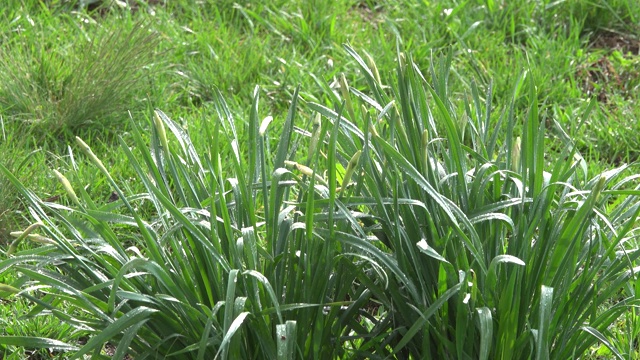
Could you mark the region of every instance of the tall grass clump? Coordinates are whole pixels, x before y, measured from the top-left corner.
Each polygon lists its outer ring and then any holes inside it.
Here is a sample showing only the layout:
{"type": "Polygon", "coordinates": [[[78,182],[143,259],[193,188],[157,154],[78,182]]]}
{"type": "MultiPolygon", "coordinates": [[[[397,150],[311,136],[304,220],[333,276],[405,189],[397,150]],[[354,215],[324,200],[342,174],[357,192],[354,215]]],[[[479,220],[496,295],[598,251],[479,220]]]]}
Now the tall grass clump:
{"type": "Polygon", "coordinates": [[[135,194],[126,193],[84,141],[76,140],[84,155],[109,182],[120,200],[103,206],[93,201],[83,188],[72,188],[68,179],[77,174],[54,172],[68,193],[69,207],[41,201],[4,167],[0,169],[27,201],[33,222],[8,248],[7,258],[0,263],[0,274],[11,269],[21,276],[1,289],[35,302],[32,315],[49,313],[75,328],[74,336],[64,339],[2,336],[0,345],[57,348],[76,358],[89,354],[98,358],[105,343],[116,347],[115,358],[223,358],[574,359],[600,342],[619,359],[632,356],[611,335],[608,328],[637,304],[635,221],[640,210],[634,176],[622,177],[628,165],[588,178],[586,165],[569,136],[556,125],[552,134],[566,145],[560,157],[551,159],[544,151],[548,128],[539,118],[535,80],[526,72],[516,80],[511,101],[494,111],[490,86],[484,95],[472,81],[463,97],[449,92],[451,55],[435,60],[424,74],[408,55],[399,53],[392,86],[382,83],[386,73],[348,47],[366,86],[354,88],[341,76],[338,91],[326,93],[325,102],[300,104],[296,89],[286,118],[260,116],[257,87],[247,122],[236,122],[221,95],[215,91],[217,118],[201,123],[201,130],[210,140],[208,149],[196,149],[186,131],[159,110],[155,113],[151,143],[146,144],[140,126],[134,124],[133,144],[120,142],[145,191],[135,194]],[[526,117],[515,117],[515,101],[529,104],[526,117]],[[281,134],[269,134],[273,120],[282,122],[281,134]],[[23,247],[20,242],[30,239],[44,243],[39,247],[23,247]],[[88,337],[83,345],[73,337],[88,337]]]}
{"type": "Polygon", "coordinates": [[[147,191],[139,194],[126,194],[92,151],[80,138],[77,143],[86,157],[111,184],[120,201],[98,206],[82,188],[73,189],[67,179],[75,174],[54,172],[66,190],[71,207],[43,202],[1,166],[4,174],[18,187],[30,208],[33,224],[19,234],[6,253],[10,256],[0,263],[0,274],[11,269],[22,275],[17,281],[2,286],[4,291],[18,293],[36,304],[32,314],[49,313],[76,328],[75,336],[90,338],[83,346],[72,339],[42,339],[30,337],[0,337],[3,346],[44,347],[68,352],[73,359],[88,354],[97,358],[106,342],[117,348],[115,358],[136,357],[205,359],[214,358],[334,358],[365,345],[365,355],[380,345],[370,339],[361,340],[371,329],[361,324],[362,306],[368,298],[366,287],[355,281],[370,269],[367,262],[351,254],[350,248],[335,241],[332,234],[346,225],[332,226],[341,219],[353,218],[345,208],[331,213],[320,211],[336,200],[336,187],[319,183],[309,186],[303,179],[310,174],[307,167],[291,167],[297,99],[295,94],[274,154],[266,151],[271,117],[258,121],[258,89],[247,128],[239,130],[224,101],[217,95],[218,118],[201,125],[210,138],[210,147],[198,155],[187,133],[160,111],[156,111],[151,146],[147,145],[138,127],[134,127],[135,153],[122,141],[122,148],[147,191]],[[318,213],[302,214],[296,204],[302,201],[312,210],[318,200],[318,213]],[[25,249],[20,243],[29,239],[44,243],[41,247],[25,249]],[[219,149],[230,142],[233,156],[223,158],[219,149]],[[239,143],[237,134],[241,130],[248,134],[249,147],[239,143]],[[343,345],[352,338],[361,339],[354,345],[343,345]]]}
{"type": "MultiPolygon", "coordinates": [[[[556,124],[550,124],[565,149],[555,158],[545,152],[548,128],[539,118],[535,80],[525,72],[515,83],[512,100],[496,115],[491,103],[491,87],[483,97],[473,82],[463,98],[449,93],[451,55],[434,62],[424,75],[406,55],[400,53],[396,75],[397,83],[389,90],[381,83],[376,66],[349,49],[361,68],[368,87],[366,93],[350,88],[342,93],[353,120],[365,131],[353,130],[341,144],[346,154],[362,148],[361,165],[363,170],[357,184],[360,196],[346,201],[345,205],[367,203],[369,224],[381,250],[373,258],[395,264],[403,277],[390,276],[387,288],[372,285],[369,289],[389,312],[396,330],[385,340],[393,348],[392,354],[400,358],[479,359],[569,359],[581,357],[590,347],[601,342],[619,358],[632,358],[631,354],[619,352],[609,336],[609,327],[623,314],[638,305],[636,261],[640,255],[636,243],[636,220],[639,209],[637,175],[621,176],[636,165],[625,165],[588,178],[587,166],[570,137],[556,124]],[[521,119],[514,116],[514,101],[528,101],[528,114],[521,119]]],[[[325,110],[327,117],[337,116],[325,110]]],[[[311,105],[321,111],[321,105],[311,105]]]]}
{"type": "Polygon", "coordinates": [[[43,37],[35,46],[16,38],[9,38],[0,49],[0,104],[5,108],[7,113],[24,125],[26,129],[40,136],[56,136],[76,134],[78,130],[114,131],[125,123],[126,113],[135,104],[133,100],[145,94],[141,91],[149,84],[144,81],[154,60],[154,53],[158,38],[145,23],[139,23],[113,31],[94,25],[80,31],[69,31],[66,35],[50,39],[44,28],[33,27],[23,36],[43,37]]]}

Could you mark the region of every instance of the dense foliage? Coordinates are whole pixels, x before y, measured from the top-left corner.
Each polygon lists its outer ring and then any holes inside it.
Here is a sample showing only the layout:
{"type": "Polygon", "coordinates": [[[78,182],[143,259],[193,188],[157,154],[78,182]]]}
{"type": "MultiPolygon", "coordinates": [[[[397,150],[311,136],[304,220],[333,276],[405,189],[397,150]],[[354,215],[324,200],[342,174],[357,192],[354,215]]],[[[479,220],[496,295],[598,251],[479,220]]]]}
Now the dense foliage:
{"type": "Polygon", "coordinates": [[[0,272],[0,355],[4,358],[116,358],[511,359],[638,358],[638,294],[636,221],[640,208],[637,169],[640,3],[629,0],[570,1],[289,1],[39,1],[11,0],[0,8],[0,272]]]}
{"type": "Polygon", "coordinates": [[[239,127],[219,93],[217,99],[218,117],[200,124],[211,138],[209,151],[198,155],[187,132],[158,109],[149,148],[136,127],[134,150],[123,141],[120,146],[147,191],[131,194],[122,189],[85,142],[77,140],[85,156],[108,181],[120,200],[99,207],[83,189],[73,189],[65,175],[55,171],[72,201],[70,207],[42,201],[2,168],[27,199],[34,223],[9,247],[10,254],[23,239],[32,238],[46,245],[17,252],[0,264],[0,272],[12,268],[22,276],[4,290],[18,292],[38,304],[34,312],[48,311],[89,339],[84,345],[26,337],[0,337],[4,345],[34,345],[73,351],[74,358],[88,353],[97,358],[106,342],[116,346],[115,357],[244,358],[464,358],[573,359],[601,340],[622,358],[603,334],[631,306],[636,305],[633,264],[640,252],[624,245],[633,236],[640,192],[623,186],[635,177],[621,178],[625,166],[587,180],[584,161],[559,126],[555,129],[566,145],[562,160],[549,164],[544,152],[546,128],[538,116],[534,80],[525,73],[516,83],[513,97],[530,99],[527,118],[513,117],[513,103],[504,109],[497,127],[490,126],[491,108],[473,84],[457,109],[447,87],[450,57],[434,61],[428,81],[407,55],[400,53],[395,85],[381,85],[374,63],[347,49],[360,66],[369,87],[368,95],[349,87],[344,78],[333,109],[317,103],[308,103],[310,132],[293,125],[305,121],[298,114],[299,98],[296,92],[274,151],[269,151],[271,117],[259,122],[258,89],[246,128],[247,141],[238,139],[239,127]],[[234,154],[223,159],[218,149],[228,141],[234,154]],[[232,168],[232,176],[222,173],[222,166],[232,168]]]}

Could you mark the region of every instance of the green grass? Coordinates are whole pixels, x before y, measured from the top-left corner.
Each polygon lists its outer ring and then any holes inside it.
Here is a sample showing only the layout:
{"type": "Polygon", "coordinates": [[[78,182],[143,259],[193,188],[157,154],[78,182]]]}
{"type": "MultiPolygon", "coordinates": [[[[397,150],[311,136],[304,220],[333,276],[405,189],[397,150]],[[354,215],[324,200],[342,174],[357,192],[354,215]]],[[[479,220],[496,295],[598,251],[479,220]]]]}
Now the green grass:
{"type": "MultiPolygon", "coordinates": [[[[19,296],[0,300],[2,306],[0,306],[0,323],[3,329],[2,336],[33,336],[35,333],[42,337],[47,337],[59,339],[71,336],[73,328],[58,321],[46,314],[42,314],[35,316],[30,314],[33,307],[32,302],[19,296]]],[[[54,353],[46,349],[37,349],[29,348],[27,352],[19,351],[14,347],[9,347],[0,349],[0,356],[4,359],[23,359],[27,354],[32,358],[48,358],[54,353]]],[[[16,279],[4,278],[0,282],[5,283],[11,282],[16,279]]]]}
{"type": "Polygon", "coordinates": [[[134,104],[132,96],[145,94],[143,89],[148,86],[144,72],[150,73],[153,53],[156,46],[156,35],[143,23],[129,24],[130,31],[113,31],[103,25],[87,25],[75,31],[77,20],[66,16],[60,16],[65,20],[50,25],[75,30],[57,37],[43,36],[48,29],[38,23],[21,35],[41,40],[33,44],[10,38],[1,55],[2,60],[0,78],[4,85],[0,94],[0,104],[14,121],[20,122],[25,131],[45,138],[73,134],[90,127],[106,134],[122,127],[127,112],[134,104]]]}
{"type": "MultiPolygon", "coordinates": [[[[69,334],[39,333],[16,321],[30,336],[49,336],[77,347],[76,339],[90,333],[99,337],[90,351],[97,351],[107,337],[127,342],[134,353],[150,352],[144,342],[174,339],[158,345],[164,354],[207,340],[203,357],[224,349],[226,356],[257,354],[271,357],[293,346],[298,357],[408,356],[505,357],[543,356],[572,358],[554,343],[593,357],[618,353],[631,359],[638,330],[632,310],[636,288],[614,283],[625,267],[605,252],[636,247],[632,224],[636,166],[623,167],[637,158],[638,86],[637,57],[640,5],[631,0],[555,2],[521,1],[421,2],[396,1],[274,2],[198,2],[185,0],[127,10],[111,5],[91,14],[75,9],[72,1],[48,5],[18,0],[0,10],[0,51],[4,65],[0,71],[1,165],[34,192],[28,197],[4,176],[0,177],[0,245],[10,245],[9,232],[26,228],[36,217],[47,221],[47,235],[66,246],[42,247],[21,241],[18,253],[72,254],[68,268],[99,269],[108,278],[119,278],[130,301],[99,286],[89,299],[100,307],[76,315],[93,326],[69,334]],[[116,269],[140,255],[161,267],[190,298],[181,298],[162,282],[143,283],[162,272],[123,277],[116,269]],[[188,223],[202,224],[198,214],[186,208],[222,210],[229,203],[228,214],[203,237],[188,223]],[[167,148],[154,137],[154,108],[163,109],[174,126],[167,148]],[[127,312],[151,327],[122,333],[114,326],[100,339],[99,330],[127,312]],[[189,321],[194,333],[179,339],[160,329],[169,321],[155,310],[189,321]],[[100,172],[72,139],[79,134],[102,160],[111,178],[100,172]],[[187,246],[221,257],[214,263],[187,254],[183,260],[171,257],[187,246]],[[558,263],[563,244],[579,241],[593,247],[569,246],[566,251],[575,255],[575,265],[558,263]],[[65,174],[81,200],[76,205],[51,170],[65,174]],[[258,330],[242,327],[229,343],[223,339],[235,317],[258,330]],[[504,291],[520,298],[521,316],[511,317],[504,291]],[[607,347],[579,328],[587,324],[612,342],[607,347]],[[116,257],[109,260],[89,241],[95,234],[116,257]],[[313,335],[307,343],[301,337],[278,343],[279,332],[313,335]],[[282,173],[281,187],[271,177],[286,159],[290,173],[282,173]],[[348,163],[357,151],[362,151],[345,189],[348,163]],[[286,311],[277,317],[268,283],[286,311]],[[556,312],[569,298],[584,299],[579,306],[556,312]],[[558,184],[541,188],[541,168],[558,184]],[[151,301],[159,293],[174,296],[179,302],[151,301]],[[548,313],[547,292],[541,285],[553,287],[552,311],[548,313]],[[317,170],[313,182],[302,174],[303,165],[317,170]],[[196,154],[184,152],[179,139],[192,142],[196,154]],[[298,99],[293,123],[285,122],[294,99],[298,99]],[[192,285],[213,278],[217,290],[192,285]],[[258,132],[261,121],[273,117],[264,135],[258,132]],[[514,159],[516,137],[520,137],[521,160],[514,159]],[[122,190],[119,201],[109,202],[115,187],[122,190]],[[512,205],[487,212],[496,203],[513,201],[512,205]],[[529,249],[522,244],[557,238],[529,249]],[[580,153],[587,161],[563,162],[580,153]],[[268,282],[252,277],[254,269],[265,276],[268,282]],[[603,189],[598,186],[601,173],[608,176],[603,189]],[[587,291],[592,282],[597,288],[600,297],[587,291]],[[333,126],[341,112],[342,131],[333,126]],[[133,314],[139,300],[147,309],[133,314]],[[219,249],[206,244],[223,238],[219,249]],[[580,271],[583,260],[593,271],[580,271]],[[235,292],[226,287],[238,278],[235,292]],[[397,48],[405,55],[400,67],[397,48]],[[239,156],[229,145],[236,140],[239,156]],[[530,189],[517,192],[519,182],[530,189]],[[209,313],[218,303],[220,314],[209,313]],[[621,174],[605,172],[615,166],[621,174]],[[129,196],[131,209],[121,202],[129,196]]],[[[47,265],[41,271],[66,277],[56,291],[84,290],[98,279],[47,265]]],[[[62,309],[87,308],[87,301],[70,295],[44,301],[62,309]]],[[[0,271],[13,284],[26,268],[11,266],[0,271]]]]}

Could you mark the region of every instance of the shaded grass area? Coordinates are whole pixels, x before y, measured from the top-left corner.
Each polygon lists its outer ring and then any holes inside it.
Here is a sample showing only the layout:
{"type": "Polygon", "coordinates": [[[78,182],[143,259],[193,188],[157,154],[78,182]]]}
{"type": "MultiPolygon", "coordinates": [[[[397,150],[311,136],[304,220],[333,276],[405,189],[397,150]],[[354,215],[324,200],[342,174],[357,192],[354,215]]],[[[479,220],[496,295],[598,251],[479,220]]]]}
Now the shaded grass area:
{"type": "MultiPolygon", "coordinates": [[[[396,81],[397,47],[408,53],[431,82],[431,68],[441,56],[451,55],[452,71],[444,84],[453,103],[470,99],[472,84],[493,91],[479,96],[493,104],[497,115],[507,108],[518,76],[524,69],[536,80],[539,114],[553,134],[555,120],[566,130],[589,160],[590,172],[599,173],[603,168],[636,160],[638,147],[638,49],[640,5],[633,1],[549,2],[524,1],[446,1],[432,2],[388,1],[278,1],[266,3],[219,1],[199,2],[182,0],[149,5],[142,2],[133,10],[106,3],[89,13],[72,2],[15,2],[1,9],[1,38],[0,101],[3,125],[2,162],[41,197],[65,205],[70,202],[49,169],[72,170],[81,175],[70,179],[75,188],[85,188],[98,203],[107,204],[113,190],[87,163],[72,140],[78,134],[89,143],[119,182],[136,194],[143,189],[116,143],[118,135],[133,146],[128,113],[150,135],[153,108],[160,108],[190,132],[196,148],[207,152],[211,139],[200,128],[204,122],[221,118],[218,91],[223,94],[238,125],[240,140],[249,138],[243,129],[248,120],[255,85],[260,85],[259,105],[263,117],[274,116],[270,148],[273,152],[296,86],[300,85],[300,127],[311,122],[315,113],[304,105],[309,101],[334,107],[343,97],[339,80],[342,72],[355,91],[366,91],[366,75],[341,46],[344,42],[374,58],[382,84],[396,81]]],[[[1,243],[9,244],[8,232],[24,228],[25,209],[13,188],[2,179],[0,202],[1,243]]],[[[524,117],[531,100],[525,94],[514,100],[515,118],[524,117]]],[[[552,162],[565,146],[555,135],[547,161],[552,162]]],[[[232,153],[225,141],[220,141],[223,160],[232,153]]],[[[462,120],[466,116],[462,106],[452,108],[462,120]]],[[[523,134],[517,123],[514,135],[523,134]]],[[[492,116],[491,123],[496,124],[499,116],[492,116]]]]}

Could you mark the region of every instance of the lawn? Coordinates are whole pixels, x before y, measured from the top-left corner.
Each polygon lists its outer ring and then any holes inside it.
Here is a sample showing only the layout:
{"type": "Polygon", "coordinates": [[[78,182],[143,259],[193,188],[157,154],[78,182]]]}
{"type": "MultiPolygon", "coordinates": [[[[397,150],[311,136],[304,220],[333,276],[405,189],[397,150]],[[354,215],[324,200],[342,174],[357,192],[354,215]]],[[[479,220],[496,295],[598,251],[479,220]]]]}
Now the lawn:
{"type": "Polygon", "coordinates": [[[514,1],[226,1],[64,1],[9,0],[0,7],[0,352],[7,359],[67,358],[472,359],[637,359],[640,333],[637,220],[640,210],[637,163],[640,146],[640,3],[633,0],[514,1]]]}

